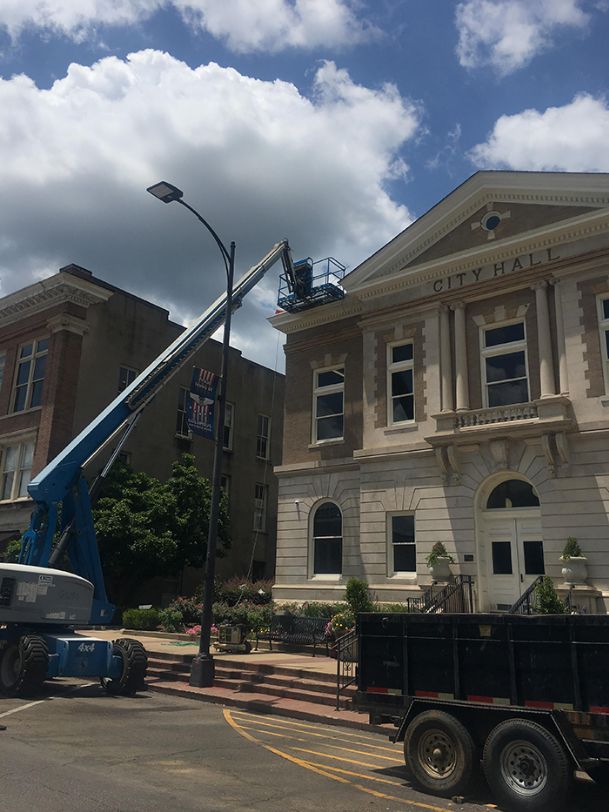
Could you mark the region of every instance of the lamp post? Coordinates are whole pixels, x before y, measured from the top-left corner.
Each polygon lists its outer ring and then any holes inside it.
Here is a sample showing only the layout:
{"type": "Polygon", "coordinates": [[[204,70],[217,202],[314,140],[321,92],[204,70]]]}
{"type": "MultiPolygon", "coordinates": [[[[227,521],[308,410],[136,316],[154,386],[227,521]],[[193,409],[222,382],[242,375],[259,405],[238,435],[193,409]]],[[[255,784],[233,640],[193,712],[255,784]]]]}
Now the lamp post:
{"type": "Polygon", "coordinates": [[[193,660],[189,682],[194,687],[209,687],[213,685],[215,672],[214,660],[210,651],[212,616],[212,609],[221,486],[221,482],[228,360],[231,322],[235,247],[235,243],[231,242],[228,251],[212,227],[197,211],[183,200],[183,192],[171,184],[163,181],[147,188],[147,191],[164,203],[177,202],[192,212],[211,234],[220,250],[225,267],[227,279],[226,314],[224,325],[220,380],[218,390],[218,401],[219,405],[213,464],[211,501],[205,572],[203,584],[203,598],[201,620],[201,630],[198,654],[193,660]]]}

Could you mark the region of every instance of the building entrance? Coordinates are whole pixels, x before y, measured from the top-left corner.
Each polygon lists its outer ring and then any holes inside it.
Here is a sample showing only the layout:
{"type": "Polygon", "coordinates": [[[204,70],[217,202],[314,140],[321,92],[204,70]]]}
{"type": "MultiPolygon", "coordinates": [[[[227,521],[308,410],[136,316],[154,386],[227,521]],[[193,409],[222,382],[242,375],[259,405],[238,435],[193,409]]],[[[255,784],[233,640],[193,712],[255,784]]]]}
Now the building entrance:
{"type": "Polygon", "coordinates": [[[482,608],[493,611],[507,611],[538,576],[545,573],[542,528],[539,501],[531,485],[521,480],[508,480],[495,488],[489,496],[483,516],[484,537],[480,552],[481,600],[482,608]]]}

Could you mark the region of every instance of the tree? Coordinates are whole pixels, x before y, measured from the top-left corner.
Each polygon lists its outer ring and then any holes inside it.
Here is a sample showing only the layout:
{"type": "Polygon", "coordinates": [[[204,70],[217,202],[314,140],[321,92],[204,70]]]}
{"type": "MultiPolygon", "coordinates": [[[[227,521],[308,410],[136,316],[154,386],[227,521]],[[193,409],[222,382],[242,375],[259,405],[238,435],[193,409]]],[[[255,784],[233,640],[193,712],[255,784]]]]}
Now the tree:
{"type": "MultiPolygon", "coordinates": [[[[210,496],[210,483],[198,473],[193,455],[184,455],[181,460],[174,462],[171,478],[165,484],[150,475],[134,471],[122,463],[117,463],[111,471],[93,513],[103,569],[111,597],[120,607],[126,605],[135,587],[143,581],[158,575],[170,576],[178,574],[186,566],[202,566],[206,550],[210,496]]],[[[224,547],[229,546],[228,521],[224,503],[220,515],[220,541],[224,547]]]]}

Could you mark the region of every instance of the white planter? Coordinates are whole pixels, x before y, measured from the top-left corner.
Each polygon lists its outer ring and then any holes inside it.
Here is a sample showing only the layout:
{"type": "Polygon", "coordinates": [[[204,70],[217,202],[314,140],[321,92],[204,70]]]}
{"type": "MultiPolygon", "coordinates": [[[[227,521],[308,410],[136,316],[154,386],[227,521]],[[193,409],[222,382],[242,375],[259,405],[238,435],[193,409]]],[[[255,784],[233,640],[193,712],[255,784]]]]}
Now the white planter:
{"type": "Polygon", "coordinates": [[[576,556],[563,561],[562,574],[566,584],[581,584],[585,583],[587,576],[587,558],[583,556],[576,556]]]}
{"type": "Polygon", "coordinates": [[[449,557],[439,557],[431,564],[429,564],[429,571],[434,581],[448,581],[451,577],[450,565],[451,561],[449,557]]]}

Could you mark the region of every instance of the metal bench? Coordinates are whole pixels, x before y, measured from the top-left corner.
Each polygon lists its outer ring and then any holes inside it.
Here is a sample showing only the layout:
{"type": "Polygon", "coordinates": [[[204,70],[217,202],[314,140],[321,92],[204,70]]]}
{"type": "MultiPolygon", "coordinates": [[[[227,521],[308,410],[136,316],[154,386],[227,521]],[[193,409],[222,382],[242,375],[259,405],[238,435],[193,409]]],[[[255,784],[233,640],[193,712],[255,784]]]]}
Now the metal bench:
{"type": "Polygon", "coordinates": [[[328,654],[328,642],[325,636],[325,630],[330,618],[322,618],[304,617],[289,615],[273,615],[268,631],[256,636],[256,648],[260,639],[268,640],[271,652],[273,642],[297,645],[313,645],[313,656],[315,656],[317,644],[324,644],[328,654]]]}

